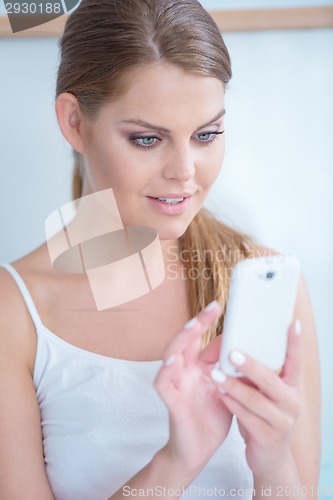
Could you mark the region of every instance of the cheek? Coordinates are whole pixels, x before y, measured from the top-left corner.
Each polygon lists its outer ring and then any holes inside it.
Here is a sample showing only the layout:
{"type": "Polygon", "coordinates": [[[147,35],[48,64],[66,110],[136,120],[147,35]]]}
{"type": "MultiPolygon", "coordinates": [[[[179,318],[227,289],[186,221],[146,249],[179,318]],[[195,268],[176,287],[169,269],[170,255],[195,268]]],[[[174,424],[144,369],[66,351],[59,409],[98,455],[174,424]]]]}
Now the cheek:
{"type": "Polygon", "coordinates": [[[86,163],[88,175],[93,182],[96,188],[102,189],[106,185],[109,187],[119,184],[124,176],[122,173],[124,169],[124,161],[121,155],[121,151],[119,151],[109,143],[105,143],[103,140],[94,144],[94,147],[87,151],[86,157],[87,161],[86,163]]]}
{"type": "Polygon", "coordinates": [[[216,180],[221,170],[224,157],[224,146],[220,146],[218,150],[212,151],[205,159],[202,163],[202,167],[200,168],[200,172],[201,184],[205,189],[209,189],[216,180]]]}

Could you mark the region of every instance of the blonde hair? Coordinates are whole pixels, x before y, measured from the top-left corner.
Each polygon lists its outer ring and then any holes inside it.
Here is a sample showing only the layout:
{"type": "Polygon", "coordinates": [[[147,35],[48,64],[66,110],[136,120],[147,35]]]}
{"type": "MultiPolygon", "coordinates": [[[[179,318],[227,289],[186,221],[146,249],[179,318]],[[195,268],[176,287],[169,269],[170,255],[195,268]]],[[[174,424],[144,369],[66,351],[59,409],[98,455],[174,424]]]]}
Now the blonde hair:
{"type": "MultiPolygon", "coordinates": [[[[129,70],[156,62],[166,62],[188,71],[217,78],[227,86],[232,74],[229,54],[218,28],[212,18],[197,0],[114,0],[83,0],[79,6],[69,17],[60,43],[61,51],[61,60],[58,73],[56,96],[68,91],[76,96],[83,114],[93,120],[104,103],[114,101],[127,90],[128,82],[126,78],[129,70]]],[[[206,209],[201,209],[180,239],[180,255],[188,254],[188,258],[182,260],[188,275],[188,285],[193,317],[212,300],[217,299],[225,311],[232,267],[240,260],[251,255],[251,238],[217,220],[206,209]]],[[[82,191],[82,177],[80,155],[74,151],[75,158],[72,189],[73,199],[80,198],[82,191]]],[[[202,341],[203,347],[222,332],[224,314],[209,328],[202,341]]]]}

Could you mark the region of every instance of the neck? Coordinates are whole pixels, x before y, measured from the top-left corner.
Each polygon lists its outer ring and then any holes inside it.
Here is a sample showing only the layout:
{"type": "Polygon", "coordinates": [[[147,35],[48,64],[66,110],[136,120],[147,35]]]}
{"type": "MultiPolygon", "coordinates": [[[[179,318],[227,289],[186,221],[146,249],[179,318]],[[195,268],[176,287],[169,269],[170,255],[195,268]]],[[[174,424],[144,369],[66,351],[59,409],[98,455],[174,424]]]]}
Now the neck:
{"type": "Polygon", "coordinates": [[[164,258],[165,261],[174,261],[179,258],[179,242],[178,238],[173,240],[160,240],[162,251],[164,258]]]}
{"type": "Polygon", "coordinates": [[[180,257],[179,238],[174,240],[160,240],[163,255],[164,259],[165,271],[165,277],[167,281],[174,281],[178,278],[184,277],[183,263],[180,257]]]}

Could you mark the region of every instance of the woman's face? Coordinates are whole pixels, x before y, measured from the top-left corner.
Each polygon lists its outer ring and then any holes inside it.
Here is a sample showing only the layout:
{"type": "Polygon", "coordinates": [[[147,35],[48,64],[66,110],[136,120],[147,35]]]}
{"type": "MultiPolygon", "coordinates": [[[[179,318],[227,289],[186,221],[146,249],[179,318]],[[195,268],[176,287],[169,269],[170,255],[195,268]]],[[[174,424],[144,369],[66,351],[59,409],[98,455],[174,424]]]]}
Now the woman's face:
{"type": "Polygon", "coordinates": [[[93,139],[90,132],[84,135],[85,177],[83,195],[109,188],[113,189],[123,224],[149,226],[157,230],[160,240],[174,240],[182,235],[202,206],[205,199],[220,170],[224,154],[224,134],[216,134],[223,131],[224,99],[224,85],[220,80],[186,72],[172,65],[161,64],[134,70],[131,74],[129,90],[118,100],[103,107],[93,125],[93,139]],[[179,203],[173,204],[175,198],[186,198],[179,203]],[[163,201],[156,198],[169,199],[163,201]]]}

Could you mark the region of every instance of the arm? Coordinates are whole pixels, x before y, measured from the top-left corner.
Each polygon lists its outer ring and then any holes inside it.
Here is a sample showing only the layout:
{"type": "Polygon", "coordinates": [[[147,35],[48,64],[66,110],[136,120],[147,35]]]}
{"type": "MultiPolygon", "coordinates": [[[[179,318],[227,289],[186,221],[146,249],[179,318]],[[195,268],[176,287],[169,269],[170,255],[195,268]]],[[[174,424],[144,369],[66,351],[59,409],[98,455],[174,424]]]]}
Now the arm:
{"type": "Polygon", "coordinates": [[[294,314],[294,319],[299,318],[302,325],[302,356],[300,389],[303,408],[297,423],[291,445],[292,452],[302,484],[306,486],[309,492],[314,488],[314,494],[313,498],[316,498],[316,489],[318,485],[320,472],[321,444],[320,418],[321,402],[321,389],[318,345],[315,325],[310,298],[305,281],[302,276],[301,279],[294,314]]]}
{"type": "Polygon", "coordinates": [[[172,459],[168,454],[167,448],[160,449],[150,462],[114,494],[107,500],[122,500],[127,497],[139,495],[139,490],[145,490],[145,496],[152,498],[158,498],[162,497],[170,499],[177,499],[182,495],[187,487],[197,476],[198,472],[184,470],[175,463],[173,463],[172,459]],[[155,492],[154,496],[151,492],[155,492]]]}
{"type": "MultiPolygon", "coordinates": [[[[284,465],[283,469],[271,481],[272,491],[278,492],[292,499],[301,498],[316,499],[320,470],[321,443],[320,426],[320,396],[321,392],[320,387],[319,356],[314,319],[310,300],[306,284],[303,277],[301,278],[294,313],[293,320],[299,319],[302,325],[301,344],[301,358],[300,389],[301,411],[294,430],[291,445],[291,451],[289,459],[284,465]],[[290,494],[291,490],[295,494],[290,494]]],[[[262,487],[269,487],[268,483],[255,478],[256,498],[261,498],[262,487]]]]}
{"type": "Polygon", "coordinates": [[[241,381],[229,378],[222,386],[226,392],[222,397],[226,405],[237,416],[241,431],[247,443],[247,460],[254,474],[255,498],[263,498],[269,496],[273,498],[287,497],[291,499],[317,498],[320,461],[320,381],[317,340],[311,306],[304,279],[301,277],[294,314],[294,320],[300,320],[302,328],[302,335],[296,335],[294,322],[289,332],[287,357],[282,373],[278,375],[265,368],[248,357],[241,369],[255,386],[250,387],[241,381]]]}
{"type": "Polygon", "coordinates": [[[54,499],[46,474],[44,464],[39,409],[33,384],[31,360],[33,360],[32,348],[35,341],[35,332],[24,305],[15,286],[5,270],[0,270],[0,427],[0,499],[5,500],[20,500],[31,498],[38,500],[50,500],[54,499]]]}

